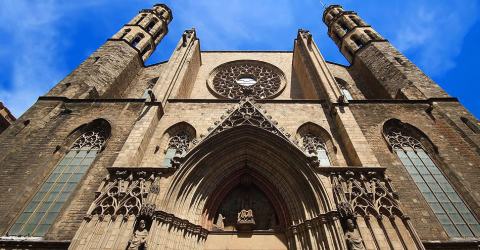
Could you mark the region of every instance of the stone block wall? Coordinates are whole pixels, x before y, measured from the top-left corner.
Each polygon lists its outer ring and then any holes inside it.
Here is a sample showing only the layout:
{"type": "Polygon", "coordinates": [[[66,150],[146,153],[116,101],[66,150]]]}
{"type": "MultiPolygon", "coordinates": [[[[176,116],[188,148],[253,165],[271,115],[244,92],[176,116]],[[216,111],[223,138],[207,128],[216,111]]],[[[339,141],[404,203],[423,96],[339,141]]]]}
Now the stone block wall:
{"type": "Polygon", "coordinates": [[[63,103],[59,101],[40,100],[30,109],[12,126],[0,135],[0,148],[4,149],[0,154],[0,176],[1,180],[0,185],[0,215],[0,234],[5,235],[9,228],[20,213],[66,152],[65,141],[70,133],[80,126],[99,118],[109,121],[111,128],[111,136],[107,141],[105,149],[99,154],[87,173],[79,184],[76,191],[65,204],[59,217],[46,236],[45,240],[70,240],[74,235],[94,198],[94,193],[102,179],[106,176],[107,172],[105,168],[112,164],[131,129],[143,105],[142,102],[133,103],[127,102],[71,102],[63,103]],[[72,112],[62,113],[63,107],[67,107],[72,112]],[[30,122],[25,127],[25,121],[30,122]],[[58,146],[62,147],[59,151],[58,146]]]}
{"type": "Polygon", "coordinates": [[[137,51],[124,41],[108,41],[82,63],[70,74],[47,93],[47,96],[62,96],[70,98],[94,98],[101,97],[114,98],[119,97],[132,81],[144,63],[139,56],[137,51]]]}
{"type": "MultiPolygon", "coordinates": [[[[432,157],[444,174],[477,217],[480,217],[480,199],[479,186],[480,172],[477,164],[480,160],[480,156],[477,151],[445,118],[442,109],[436,109],[430,114],[424,111],[430,106],[427,102],[421,103],[406,102],[402,103],[382,102],[384,103],[353,103],[349,105],[358,123],[375,153],[381,166],[387,167],[387,173],[392,179],[393,185],[397,190],[405,213],[411,217],[414,226],[423,240],[448,240],[447,236],[410,176],[394,152],[390,151],[387,143],[382,134],[383,124],[390,119],[398,119],[405,123],[409,123],[425,133],[438,149],[437,157],[432,157]]],[[[440,106],[452,107],[457,108],[459,103],[451,102],[438,104],[440,106]]]]}

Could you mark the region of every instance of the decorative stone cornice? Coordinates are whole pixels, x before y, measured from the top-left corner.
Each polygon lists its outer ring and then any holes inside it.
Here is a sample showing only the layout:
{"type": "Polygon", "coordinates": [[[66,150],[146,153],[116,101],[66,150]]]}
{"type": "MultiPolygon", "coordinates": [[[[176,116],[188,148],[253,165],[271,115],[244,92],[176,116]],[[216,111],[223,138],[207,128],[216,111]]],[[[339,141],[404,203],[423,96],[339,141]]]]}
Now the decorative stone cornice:
{"type": "Polygon", "coordinates": [[[330,223],[339,219],[340,215],[337,211],[330,211],[326,213],[319,215],[318,216],[308,220],[306,220],[301,223],[289,226],[286,231],[287,234],[296,234],[303,231],[308,230],[327,223],[330,223]]]}

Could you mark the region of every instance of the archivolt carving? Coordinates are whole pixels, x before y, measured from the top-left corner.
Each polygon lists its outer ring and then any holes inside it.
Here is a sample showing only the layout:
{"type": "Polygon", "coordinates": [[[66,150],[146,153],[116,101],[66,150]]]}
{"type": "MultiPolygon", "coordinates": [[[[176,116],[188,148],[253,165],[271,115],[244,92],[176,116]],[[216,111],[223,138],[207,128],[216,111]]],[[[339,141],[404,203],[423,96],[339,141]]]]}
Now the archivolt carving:
{"type": "Polygon", "coordinates": [[[258,61],[244,60],[224,64],[215,69],[210,80],[211,88],[220,96],[231,99],[238,99],[246,97],[250,97],[260,99],[270,98],[278,94],[285,84],[285,78],[282,72],[276,67],[270,64],[258,61]],[[241,78],[247,78],[252,80],[247,84],[241,84],[241,78]]]}
{"type": "Polygon", "coordinates": [[[388,178],[382,174],[375,171],[359,172],[348,171],[341,173],[334,173],[332,176],[332,181],[334,188],[335,197],[340,214],[344,217],[353,217],[358,215],[363,216],[372,215],[377,216],[384,215],[388,217],[393,215],[402,216],[403,214],[400,209],[395,192],[391,186],[388,178]]]}

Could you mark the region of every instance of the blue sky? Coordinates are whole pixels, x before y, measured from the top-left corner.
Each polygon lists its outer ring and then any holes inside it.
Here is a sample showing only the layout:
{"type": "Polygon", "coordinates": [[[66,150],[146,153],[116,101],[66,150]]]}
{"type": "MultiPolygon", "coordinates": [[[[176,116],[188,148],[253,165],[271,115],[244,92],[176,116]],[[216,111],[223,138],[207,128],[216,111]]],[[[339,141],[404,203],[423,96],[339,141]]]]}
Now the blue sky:
{"type": "MultiPolygon", "coordinates": [[[[0,98],[18,117],[40,97],[71,71],[135,15],[141,8],[148,8],[159,1],[125,0],[88,0],[76,1],[54,0],[0,0],[0,54],[0,98]]],[[[323,0],[328,4],[342,4],[346,9],[356,11],[364,19],[453,96],[458,97],[465,106],[478,117],[480,117],[479,83],[480,73],[475,60],[480,57],[480,21],[477,17],[480,7],[479,0],[353,0],[331,1],[323,0]]],[[[323,10],[319,0],[167,0],[163,1],[173,9],[174,19],[169,28],[170,32],[146,64],[151,64],[168,59],[183,30],[195,27],[203,50],[292,50],[293,41],[299,28],[310,29],[326,60],[347,64],[345,60],[326,34],[326,28],[321,20],[323,10]]]]}

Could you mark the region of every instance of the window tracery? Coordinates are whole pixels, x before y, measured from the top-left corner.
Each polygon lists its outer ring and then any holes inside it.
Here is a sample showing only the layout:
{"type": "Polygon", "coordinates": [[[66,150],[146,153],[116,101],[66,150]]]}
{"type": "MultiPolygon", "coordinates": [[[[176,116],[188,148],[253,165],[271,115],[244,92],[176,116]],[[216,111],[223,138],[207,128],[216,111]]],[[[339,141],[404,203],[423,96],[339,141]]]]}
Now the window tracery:
{"type": "Polygon", "coordinates": [[[451,237],[476,237],[480,236],[480,225],[453,187],[430,157],[420,141],[404,129],[396,127],[392,127],[387,129],[385,136],[388,142],[412,178],[418,188],[447,233],[451,237]]]}
{"type": "Polygon", "coordinates": [[[8,232],[9,235],[24,236],[33,236],[40,237],[45,235],[58,216],[64,204],[76,188],[77,185],[93,163],[99,151],[102,150],[106,140],[107,134],[105,128],[97,127],[84,133],[75,141],[70,149],[58,164],[22,212],[8,232]]]}
{"type": "Polygon", "coordinates": [[[257,99],[271,98],[280,92],[285,82],[282,72],[274,66],[269,64],[256,61],[237,61],[222,65],[215,70],[212,75],[210,86],[213,91],[220,96],[230,99],[239,99],[247,97],[251,97],[257,99]]]}
{"type": "Polygon", "coordinates": [[[303,146],[307,154],[309,154],[317,156],[320,166],[329,166],[331,165],[327,152],[326,145],[323,139],[319,136],[314,135],[310,133],[308,133],[303,136],[302,140],[303,142],[303,146]]]}
{"type": "Polygon", "coordinates": [[[175,167],[175,157],[180,157],[184,156],[187,152],[190,145],[191,138],[189,134],[184,131],[181,131],[170,138],[169,141],[167,148],[165,151],[165,154],[163,166],[168,168],[171,167],[175,167]]]}
{"type": "Polygon", "coordinates": [[[181,132],[175,135],[176,136],[171,137],[168,146],[168,148],[171,148],[176,150],[176,152],[181,154],[186,152],[188,149],[190,141],[190,136],[185,132],[181,132]]]}
{"type": "Polygon", "coordinates": [[[72,149],[77,150],[101,150],[105,142],[105,131],[99,129],[97,130],[93,130],[85,133],[80,136],[75,142],[72,147],[72,149]]]}

